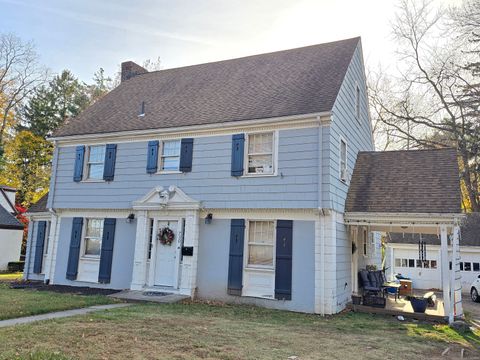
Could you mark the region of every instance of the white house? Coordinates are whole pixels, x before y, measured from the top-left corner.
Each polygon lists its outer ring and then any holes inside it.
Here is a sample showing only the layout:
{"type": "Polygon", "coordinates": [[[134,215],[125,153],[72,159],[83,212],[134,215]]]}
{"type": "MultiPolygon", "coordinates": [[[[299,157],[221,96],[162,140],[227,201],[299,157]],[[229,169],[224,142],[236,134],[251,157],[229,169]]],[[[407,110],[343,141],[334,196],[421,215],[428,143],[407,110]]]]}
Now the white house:
{"type": "Polygon", "coordinates": [[[24,226],[16,218],[15,199],[16,189],[4,185],[0,185],[0,271],[6,270],[9,262],[19,261],[20,257],[24,226]]]}
{"type": "MultiPolygon", "coordinates": [[[[387,274],[399,273],[411,279],[414,288],[421,289],[441,289],[440,252],[439,235],[430,235],[391,233],[387,237],[386,268],[388,268],[387,274]],[[425,262],[419,259],[419,241],[425,242],[425,262]]],[[[460,229],[460,258],[459,262],[461,277],[463,291],[470,291],[470,285],[480,274],[480,213],[467,214],[467,217],[460,229]]],[[[451,253],[451,245],[448,252],[451,253]]]]}

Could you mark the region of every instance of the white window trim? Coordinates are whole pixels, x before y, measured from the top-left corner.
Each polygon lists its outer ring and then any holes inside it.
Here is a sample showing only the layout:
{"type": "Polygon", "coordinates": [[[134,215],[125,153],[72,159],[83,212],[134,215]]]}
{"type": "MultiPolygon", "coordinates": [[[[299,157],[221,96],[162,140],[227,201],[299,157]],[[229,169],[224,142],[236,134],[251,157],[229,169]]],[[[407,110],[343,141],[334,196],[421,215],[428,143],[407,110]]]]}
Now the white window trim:
{"type": "MultiPolygon", "coordinates": [[[[105,153],[106,151],[106,144],[93,144],[89,145],[85,145],[85,150],[83,167],[83,171],[82,182],[97,183],[104,183],[105,181],[102,176],[102,179],[93,179],[88,177],[89,175],[89,164],[90,148],[93,146],[97,147],[98,146],[103,146],[105,149],[105,153]]],[[[105,160],[104,159],[103,164],[105,164],[105,160]]]]}
{"type": "Polygon", "coordinates": [[[257,131],[253,131],[244,133],[245,138],[244,151],[244,169],[242,177],[265,177],[278,176],[278,148],[279,130],[264,131],[266,130],[259,130],[257,131]],[[272,157],[273,173],[248,173],[248,155],[249,139],[249,135],[258,134],[262,134],[265,133],[272,133],[273,135],[272,157]]]}
{"type": "Polygon", "coordinates": [[[245,238],[244,247],[244,254],[247,254],[244,257],[244,270],[249,270],[271,272],[275,272],[276,268],[276,242],[277,224],[275,219],[246,219],[245,233],[244,238],[245,238]],[[249,243],[249,234],[250,222],[257,222],[255,221],[262,222],[273,222],[274,229],[273,234],[273,246],[272,244],[273,250],[272,255],[273,257],[272,266],[266,265],[248,265],[249,251],[248,247],[249,243]]]}
{"type": "Polygon", "coordinates": [[[360,99],[361,95],[360,87],[357,81],[355,84],[355,107],[354,109],[355,117],[360,123],[361,113],[360,99]]]}
{"type": "Polygon", "coordinates": [[[157,170],[156,174],[181,174],[180,168],[181,150],[181,139],[183,138],[171,138],[167,139],[159,140],[158,156],[157,161],[157,170]],[[161,167],[162,161],[162,157],[164,145],[165,142],[169,142],[171,141],[180,141],[179,163],[179,167],[178,170],[162,170],[161,167]]]}
{"type": "MultiPolygon", "coordinates": [[[[82,227],[82,234],[80,250],[80,260],[100,261],[101,253],[101,244],[100,247],[100,254],[98,255],[89,255],[85,254],[86,246],[86,242],[87,236],[86,236],[88,221],[91,220],[102,220],[103,222],[103,227],[104,225],[104,218],[94,217],[89,217],[84,219],[82,227]]],[[[103,230],[100,236],[101,242],[103,241],[103,230]]]]}
{"type": "Polygon", "coordinates": [[[348,158],[348,143],[343,136],[340,136],[339,143],[339,177],[340,181],[348,185],[349,181],[348,158]],[[345,150],[346,148],[345,155],[345,167],[346,177],[344,180],[342,177],[342,142],[345,143],[345,150]]]}

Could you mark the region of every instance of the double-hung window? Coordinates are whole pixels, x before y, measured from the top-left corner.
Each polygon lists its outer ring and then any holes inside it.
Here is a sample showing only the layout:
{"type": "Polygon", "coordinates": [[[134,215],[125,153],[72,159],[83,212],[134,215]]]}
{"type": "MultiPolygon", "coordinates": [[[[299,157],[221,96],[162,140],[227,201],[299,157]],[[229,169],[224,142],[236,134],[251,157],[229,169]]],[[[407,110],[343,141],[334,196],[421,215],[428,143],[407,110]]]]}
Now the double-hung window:
{"type": "Polygon", "coordinates": [[[274,250],[275,226],[274,221],[249,221],[248,234],[248,259],[247,266],[254,267],[274,268],[274,250]]]}
{"type": "Polygon", "coordinates": [[[161,152],[159,168],[161,172],[179,171],[180,160],[181,140],[170,140],[166,141],[163,141],[162,146],[162,152],[161,152]]]}
{"type": "Polygon", "coordinates": [[[247,135],[248,142],[247,151],[247,174],[274,174],[274,139],[275,137],[273,132],[266,133],[255,133],[247,135]]]}
{"type": "Polygon", "coordinates": [[[86,167],[87,167],[87,179],[99,180],[103,179],[104,166],[105,156],[105,145],[94,146],[88,146],[88,159],[86,167]]]}
{"type": "Polygon", "coordinates": [[[104,221],[103,219],[86,219],[86,227],[84,239],[84,255],[88,257],[99,257],[100,255],[104,221]]]}

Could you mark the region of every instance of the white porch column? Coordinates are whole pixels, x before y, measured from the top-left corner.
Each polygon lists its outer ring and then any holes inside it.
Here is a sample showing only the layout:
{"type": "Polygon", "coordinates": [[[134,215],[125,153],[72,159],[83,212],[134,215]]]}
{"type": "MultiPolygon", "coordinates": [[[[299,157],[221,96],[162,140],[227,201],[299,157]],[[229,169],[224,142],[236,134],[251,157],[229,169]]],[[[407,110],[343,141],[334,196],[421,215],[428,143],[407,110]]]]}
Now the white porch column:
{"type": "Polygon", "coordinates": [[[322,216],[315,223],[315,312],[322,314],[332,314],[336,313],[336,304],[337,304],[336,289],[336,213],[331,211],[322,216]]]}
{"type": "Polygon", "coordinates": [[[463,317],[462,295],[461,292],[462,288],[461,281],[461,272],[459,268],[460,255],[459,246],[459,232],[460,230],[458,225],[455,225],[453,229],[452,250],[452,264],[453,264],[451,272],[451,302],[453,309],[453,315],[455,318],[459,317],[463,317]]]}
{"type": "MultiPolygon", "coordinates": [[[[450,286],[449,271],[448,241],[447,229],[446,225],[441,225],[440,229],[441,243],[440,255],[441,261],[441,270],[442,286],[443,296],[445,315],[449,317],[449,322],[453,322],[453,310],[451,304],[450,286]]],[[[453,260],[452,262],[452,270],[453,268],[453,260]]]]}
{"type": "Polygon", "coordinates": [[[136,213],[137,223],[135,245],[134,261],[132,277],[131,290],[140,290],[145,287],[146,277],[146,266],[148,254],[147,248],[148,246],[148,222],[147,211],[143,210],[136,213]]]}
{"type": "Polygon", "coordinates": [[[193,247],[193,256],[184,256],[183,258],[181,274],[180,291],[183,294],[191,296],[192,298],[195,296],[195,292],[197,285],[197,274],[198,252],[199,230],[199,210],[188,210],[186,213],[185,223],[184,246],[189,247],[193,247]]]}
{"type": "Polygon", "coordinates": [[[394,254],[394,250],[393,246],[389,246],[390,258],[390,279],[388,280],[392,280],[395,279],[394,264],[395,266],[394,254]]]}

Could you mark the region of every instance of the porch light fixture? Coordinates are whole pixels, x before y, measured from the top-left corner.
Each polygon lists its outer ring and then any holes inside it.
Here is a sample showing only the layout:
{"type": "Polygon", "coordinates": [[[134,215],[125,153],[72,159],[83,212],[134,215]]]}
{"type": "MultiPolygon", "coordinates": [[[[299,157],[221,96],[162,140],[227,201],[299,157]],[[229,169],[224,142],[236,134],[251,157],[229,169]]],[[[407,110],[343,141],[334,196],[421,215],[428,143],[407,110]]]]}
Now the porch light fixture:
{"type": "Polygon", "coordinates": [[[135,216],[132,212],[131,215],[130,213],[126,219],[126,222],[129,223],[131,223],[135,218],[135,216]]]}
{"type": "Polygon", "coordinates": [[[212,223],[213,218],[213,214],[211,213],[209,213],[205,218],[205,224],[207,224],[207,225],[212,223]]]}

